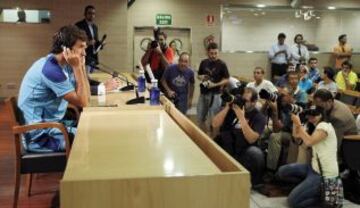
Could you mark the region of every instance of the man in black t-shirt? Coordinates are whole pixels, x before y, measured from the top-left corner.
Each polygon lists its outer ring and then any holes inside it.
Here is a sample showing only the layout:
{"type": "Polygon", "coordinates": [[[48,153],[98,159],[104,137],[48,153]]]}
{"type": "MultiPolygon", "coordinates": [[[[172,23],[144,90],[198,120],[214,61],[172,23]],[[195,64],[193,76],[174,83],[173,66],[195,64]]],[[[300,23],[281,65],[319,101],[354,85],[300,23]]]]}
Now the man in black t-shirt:
{"type": "Polygon", "coordinates": [[[252,184],[253,185],[261,183],[263,174],[265,167],[265,158],[263,153],[257,145],[257,141],[261,136],[265,128],[266,123],[266,119],[264,115],[255,108],[258,97],[258,93],[255,89],[246,87],[242,96],[241,97],[244,103],[244,108],[234,103],[226,103],[224,108],[219,113],[215,115],[212,121],[212,126],[216,128],[220,127],[220,134],[214,139],[218,144],[234,158],[250,171],[252,184]]]}
{"type": "Polygon", "coordinates": [[[220,95],[224,87],[228,84],[229,80],[229,73],[226,64],[217,57],[219,52],[217,43],[210,43],[207,49],[208,53],[208,59],[203,60],[200,65],[197,78],[201,81],[200,88],[200,94],[197,107],[197,113],[199,125],[203,128],[208,114],[210,121],[216,113],[220,110],[221,104],[221,100],[220,95]]]}

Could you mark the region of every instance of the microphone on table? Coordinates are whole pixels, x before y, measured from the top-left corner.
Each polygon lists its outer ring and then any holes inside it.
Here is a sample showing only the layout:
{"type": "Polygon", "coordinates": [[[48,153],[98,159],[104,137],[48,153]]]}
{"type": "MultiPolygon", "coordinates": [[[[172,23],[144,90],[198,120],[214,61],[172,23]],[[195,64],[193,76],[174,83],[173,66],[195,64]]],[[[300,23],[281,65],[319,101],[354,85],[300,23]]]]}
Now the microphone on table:
{"type": "Polygon", "coordinates": [[[136,96],[136,98],[131,99],[126,102],[127,105],[131,105],[136,104],[145,103],[145,97],[143,96],[139,97],[139,94],[137,89],[135,90],[136,96]]]}
{"type": "Polygon", "coordinates": [[[121,80],[126,82],[126,86],[125,86],[121,88],[120,87],[120,91],[130,91],[135,89],[135,85],[129,81],[127,77],[126,76],[122,74],[117,72],[111,68],[104,64],[100,63],[97,65],[93,64],[90,64],[91,67],[102,72],[106,73],[110,75],[114,78],[119,78],[121,80]],[[106,68],[106,70],[99,67],[98,65],[102,66],[104,68],[106,68]]]}

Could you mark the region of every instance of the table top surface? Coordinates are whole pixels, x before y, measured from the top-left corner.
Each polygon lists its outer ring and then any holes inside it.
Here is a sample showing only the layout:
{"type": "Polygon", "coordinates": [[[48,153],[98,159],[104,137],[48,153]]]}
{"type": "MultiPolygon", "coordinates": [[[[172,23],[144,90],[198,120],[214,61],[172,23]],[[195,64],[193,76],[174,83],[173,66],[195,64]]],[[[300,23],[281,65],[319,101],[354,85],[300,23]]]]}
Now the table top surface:
{"type": "MultiPolygon", "coordinates": [[[[115,90],[111,92],[107,92],[105,96],[91,96],[90,101],[89,107],[113,107],[132,108],[141,106],[142,110],[144,108],[152,108],[155,106],[150,106],[149,100],[146,100],[145,103],[141,104],[130,105],[126,105],[126,102],[132,99],[136,98],[136,94],[134,90],[129,91],[125,91],[115,90]]],[[[104,82],[112,77],[108,74],[102,73],[100,72],[96,73],[89,74],[91,78],[98,81],[103,82],[104,82]]],[[[136,84],[136,82],[130,73],[125,73],[121,76],[126,76],[130,82],[136,84]]],[[[147,91],[143,93],[139,93],[139,96],[143,96],[148,99],[150,95],[148,91],[147,91]]],[[[125,86],[126,86],[126,82],[122,81],[120,83],[119,89],[125,86]]]]}
{"type": "Polygon", "coordinates": [[[118,108],[108,108],[105,110],[95,111],[97,110],[86,111],[82,114],[63,180],[64,181],[96,180],[138,178],[167,177],[203,175],[207,175],[220,173],[220,171],[213,162],[209,159],[174,121],[170,117],[164,110],[155,109],[151,110],[121,110],[118,108]]]}

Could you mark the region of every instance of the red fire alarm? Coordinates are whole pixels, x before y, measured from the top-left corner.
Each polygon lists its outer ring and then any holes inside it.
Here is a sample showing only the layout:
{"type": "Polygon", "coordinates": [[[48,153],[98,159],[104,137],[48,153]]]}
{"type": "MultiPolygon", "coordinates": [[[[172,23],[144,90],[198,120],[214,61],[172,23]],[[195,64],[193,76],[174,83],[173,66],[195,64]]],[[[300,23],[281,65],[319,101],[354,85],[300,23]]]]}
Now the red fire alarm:
{"type": "Polygon", "coordinates": [[[215,21],[215,19],[214,15],[207,15],[206,20],[208,26],[213,26],[215,21]]]}

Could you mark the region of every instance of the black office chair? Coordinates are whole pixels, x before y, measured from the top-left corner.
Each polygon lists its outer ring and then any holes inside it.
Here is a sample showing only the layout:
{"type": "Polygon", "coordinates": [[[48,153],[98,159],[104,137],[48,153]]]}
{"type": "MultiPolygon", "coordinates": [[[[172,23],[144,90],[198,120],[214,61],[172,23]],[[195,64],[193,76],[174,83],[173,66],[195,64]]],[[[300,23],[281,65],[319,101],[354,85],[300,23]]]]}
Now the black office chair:
{"type": "Polygon", "coordinates": [[[17,106],[15,97],[12,97],[5,100],[5,105],[7,117],[10,119],[10,125],[12,129],[16,155],[15,170],[15,185],[13,207],[16,208],[17,206],[19,194],[21,174],[29,174],[28,180],[28,188],[27,192],[29,197],[31,194],[32,174],[37,173],[62,172],[65,170],[67,160],[70,150],[70,144],[68,134],[64,125],[59,123],[52,122],[32,124],[28,125],[24,125],[22,113],[17,106]],[[22,146],[22,135],[27,132],[37,129],[45,129],[48,128],[56,128],[60,130],[64,136],[66,147],[66,152],[41,153],[32,153],[26,152],[22,146]]]}

